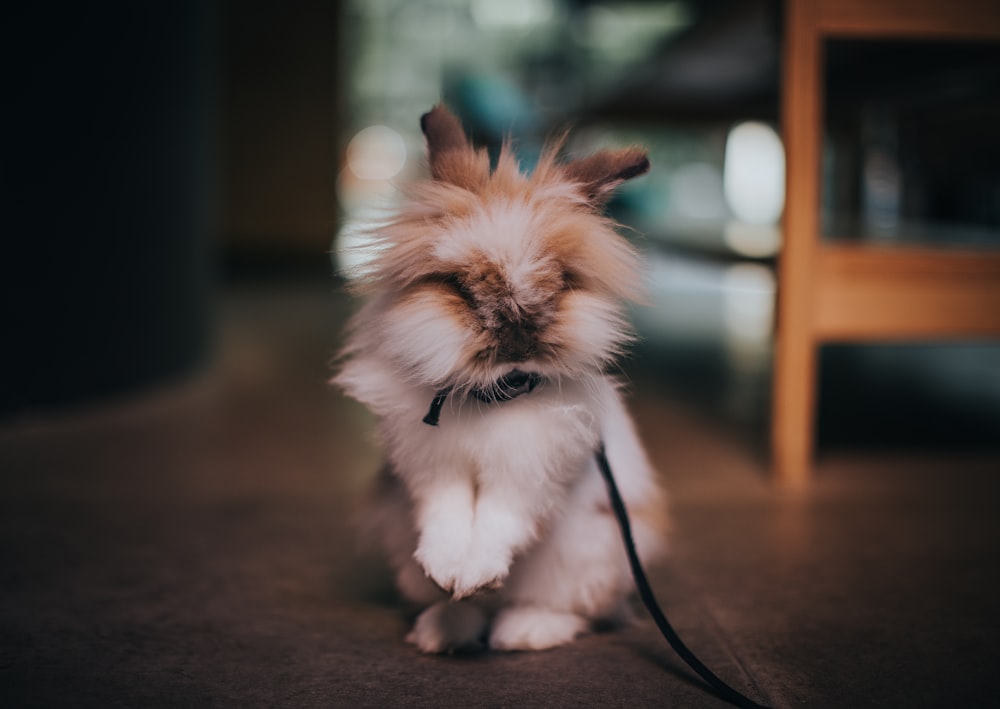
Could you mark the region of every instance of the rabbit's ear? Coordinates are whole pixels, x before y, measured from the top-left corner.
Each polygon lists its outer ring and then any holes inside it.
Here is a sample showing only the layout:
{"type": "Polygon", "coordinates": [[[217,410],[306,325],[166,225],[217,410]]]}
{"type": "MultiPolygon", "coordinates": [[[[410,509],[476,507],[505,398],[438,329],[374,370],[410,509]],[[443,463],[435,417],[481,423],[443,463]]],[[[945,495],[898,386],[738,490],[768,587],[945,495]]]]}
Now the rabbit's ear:
{"type": "Polygon", "coordinates": [[[466,157],[474,153],[460,122],[443,104],[438,104],[430,111],[421,116],[421,127],[427,143],[429,165],[432,176],[437,180],[456,182],[460,171],[455,169],[455,163],[465,163],[466,157]]]}
{"type": "Polygon", "coordinates": [[[589,201],[596,206],[601,206],[608,200],[615,189],[624,181],[643,174],[649,170],[650,164],[647,153],[643,148],[631,147],[620,150],[603,150],[587,157],[575,160],[565,165],[565,170],[569,180],[579,184],[582,191],[589,201]]]}

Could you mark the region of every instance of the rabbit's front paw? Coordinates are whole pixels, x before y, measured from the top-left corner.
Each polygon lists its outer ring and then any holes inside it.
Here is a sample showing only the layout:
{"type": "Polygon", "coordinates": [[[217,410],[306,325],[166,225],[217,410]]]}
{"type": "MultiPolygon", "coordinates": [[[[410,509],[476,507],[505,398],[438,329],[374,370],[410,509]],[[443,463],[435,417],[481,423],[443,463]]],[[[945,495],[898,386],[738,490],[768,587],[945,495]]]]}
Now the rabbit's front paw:
{"type": "Polygon", "coordinates": [[[508,575],[511,561],[508,556],[478,552],[475,548],[469,550],[455,579],[451,591],[455,599],[465,598],[481,591],[494,589],[500,587],[508,575]]]}
{"type": "Polygon", "coordinates": [[[437,533],[426,529],[413,556],[422,567],[429,578],[448,593],[452,593],[462,572],[469,545],[469,535],[447,534],[443,530],[437,533]]]}

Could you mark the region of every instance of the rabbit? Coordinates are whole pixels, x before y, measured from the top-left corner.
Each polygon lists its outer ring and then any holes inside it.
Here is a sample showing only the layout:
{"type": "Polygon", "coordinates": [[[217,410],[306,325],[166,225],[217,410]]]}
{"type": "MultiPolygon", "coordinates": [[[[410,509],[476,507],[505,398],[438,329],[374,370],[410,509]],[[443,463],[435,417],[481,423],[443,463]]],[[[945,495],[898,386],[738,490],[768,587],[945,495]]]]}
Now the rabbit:
{"type": "Polygon", "coordinates": [[[629,513],[639,554],[647,562],[657,560],[665,550],[666,499],[623,402],[622,386],[609,372],[633,338],[624,305],[642,297],[640,258],[601,210],[617,185],[650,169],[646,152],[638,147],[604,151],[563,163],[558,158],[562,141],[547,145],[531,175],[524,174],[507,143],[492,169],[487,151],[473,148],[457,117],[439,104],[421,118],[431,178],[411,186],[404,206],[372,234],[375,257],[357,273],[357,287],[368,299],[350,324],[334,384],[374,412],[386,461],[365,514],[392,567],[401,595],[420,610],[406,640],[428,654],[484,647],[496,650],[539,650],[566,644],[593,628],[627,620],[632,585],[627,558],[593,453],[603,443],[629,513]]]}

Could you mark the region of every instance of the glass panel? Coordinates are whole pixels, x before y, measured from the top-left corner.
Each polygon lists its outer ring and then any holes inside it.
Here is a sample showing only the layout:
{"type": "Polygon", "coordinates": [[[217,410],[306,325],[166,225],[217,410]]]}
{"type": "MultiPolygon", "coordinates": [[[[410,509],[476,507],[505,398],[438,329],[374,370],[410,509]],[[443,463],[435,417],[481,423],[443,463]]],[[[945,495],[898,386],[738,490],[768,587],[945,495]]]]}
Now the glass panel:
{"type": "Polygon", "coordinates": [[[823,206],[824,233],[832,237],[940,245],[1000,245],[1000,99],[1000,44],[939,42],[835,40],[827,42],[823,206]]]}

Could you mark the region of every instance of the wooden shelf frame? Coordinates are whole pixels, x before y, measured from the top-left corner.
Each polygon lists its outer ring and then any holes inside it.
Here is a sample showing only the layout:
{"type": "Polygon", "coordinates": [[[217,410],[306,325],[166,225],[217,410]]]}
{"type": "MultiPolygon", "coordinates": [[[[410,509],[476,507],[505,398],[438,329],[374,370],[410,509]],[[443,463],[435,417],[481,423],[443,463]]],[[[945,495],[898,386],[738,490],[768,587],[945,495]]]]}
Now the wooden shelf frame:
{"type": "Polygon", "coordinates": [[[785,240],[778,262],[778,304],[771,428],[773,468],[778,481],[797,485],[809,480],[814,446],[818,347],[822,342],[1000,337],[1000,252],[820,241],[820,209],[824,87],[824,41],[831,38],[954,40],[958,39],[1000,41],[1000,1],[981,0],[786,0],[782,64],[781,124],[786,154],[786,202],[783,224],[785,240]]]}

